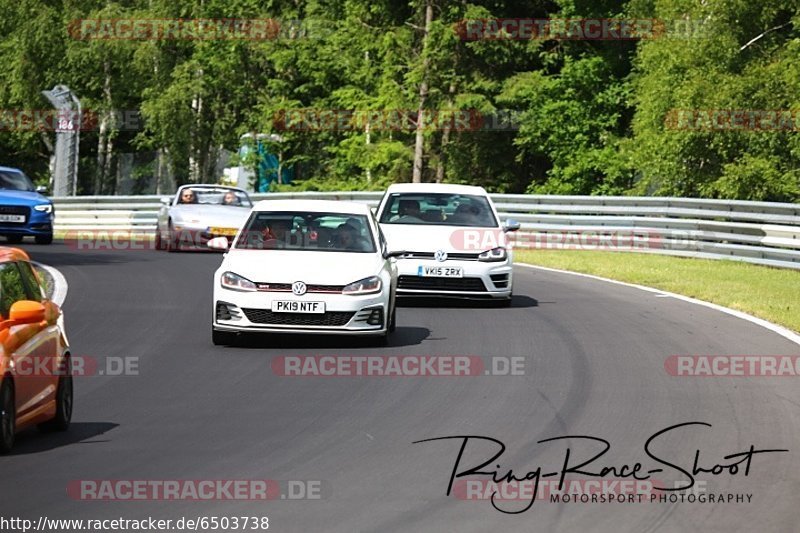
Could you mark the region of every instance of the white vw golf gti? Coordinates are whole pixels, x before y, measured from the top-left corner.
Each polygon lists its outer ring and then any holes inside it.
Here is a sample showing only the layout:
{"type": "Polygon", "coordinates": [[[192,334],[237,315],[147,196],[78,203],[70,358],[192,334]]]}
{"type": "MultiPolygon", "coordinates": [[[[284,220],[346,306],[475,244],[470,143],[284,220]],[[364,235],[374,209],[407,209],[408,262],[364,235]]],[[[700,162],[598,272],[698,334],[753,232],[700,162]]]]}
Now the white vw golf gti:
{"type": "Polygon", "coordinates": [[[424,296],[429,295],[491,299],[503,306],[510,305],[513,289],[513,264],[511,247],[507,245],[506,234],[519,229],[520,225],[512,219],[501,225],[495,208],[484,188],[474,186],[439,184],[396,184],[389,187],[378,208],[378,220],[392,250],[406,250],[398,262],[399,279],[397,294],[403,296],[424,296]]]}
{"type": "Polygon", "coordinates": [[[403,252],[389,253],[385,240],[369,207],[363,204],[320,200],[264,200],[255,205],[247,221],[230,243],[225,236],[208,241],[209,248],[229,249],[214,277],[212,339],[216,345],[232,343],[237,335],[258,332],[289,332],[313,334],[334,334],[371,335],[383,343],[395,326],[395,293],[397,281],[396,257],[403,252]]]}

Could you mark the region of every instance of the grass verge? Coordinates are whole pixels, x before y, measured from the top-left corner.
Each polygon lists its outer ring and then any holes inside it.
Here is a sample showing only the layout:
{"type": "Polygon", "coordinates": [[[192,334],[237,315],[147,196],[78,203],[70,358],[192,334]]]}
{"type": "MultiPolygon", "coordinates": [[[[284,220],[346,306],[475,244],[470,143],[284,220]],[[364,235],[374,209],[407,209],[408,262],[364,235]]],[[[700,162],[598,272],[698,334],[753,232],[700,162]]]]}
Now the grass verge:
{"type": "Polygon", "coordinates": [[[734,261],[696,259],[651,254],[599,251],[535,250],[515,250],[515,262],[525,263],[595,275],[621,281],[643,285],[695,298],[745,312],[788,328],[800,333],[800,271],[773,268],[734,261]]]}

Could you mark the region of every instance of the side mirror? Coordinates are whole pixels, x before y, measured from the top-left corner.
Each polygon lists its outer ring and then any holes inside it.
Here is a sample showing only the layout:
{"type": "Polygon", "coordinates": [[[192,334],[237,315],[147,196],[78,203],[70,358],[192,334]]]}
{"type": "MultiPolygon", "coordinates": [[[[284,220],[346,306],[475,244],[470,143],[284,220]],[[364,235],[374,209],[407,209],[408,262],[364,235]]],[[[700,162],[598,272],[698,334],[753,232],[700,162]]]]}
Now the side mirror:
{"type": "Polygon", "coordinates": [[[171,204],[171,198],[169,197],[161,197],[160,200],[161,204],[168,206],[171,204]]]}
{"type": "Polygon", "coordinates": [[[46,194],[48,190],[49,189],[45,186],[37,186],[35,190],[36,190],[37,193],[42,194],[46,194]]]}
{"type": "Polygon", "coordinates": [[[9,311],[9,319],[17,324],[29,324],[41,322],[45,320],[45,308],[42,303],[28,300],[23,300],[13,303],[9,311]]]}
{"type": "Polygon", "coordinates": [[[223,236],[219,236],[221,237],[217,237],[210,239],[207,243],[207,248],[215,250],[228,250],[230,244],[227,237],[223,236]]]}
{"type": "Polygon", "coordinates": [[[405,251],[384,251],[382,255],[385,259],[402,257],[409,254],[409,252],[405,251]]]}
{"type": "Polygon", "coordinates": [[[520,223],[514,219],[508,218],[503,226],[503,232],[511,232],[518,231],[521,227],[520,223]]]}

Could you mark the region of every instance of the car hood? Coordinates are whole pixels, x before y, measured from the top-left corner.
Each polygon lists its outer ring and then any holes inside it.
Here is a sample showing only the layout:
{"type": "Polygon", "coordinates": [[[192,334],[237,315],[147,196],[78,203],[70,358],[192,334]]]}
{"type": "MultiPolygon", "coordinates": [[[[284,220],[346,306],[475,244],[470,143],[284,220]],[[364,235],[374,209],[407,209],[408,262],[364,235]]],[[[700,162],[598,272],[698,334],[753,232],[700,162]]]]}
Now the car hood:
{"type": "Polygon", "coordinates": [[[25,191],[4,189],[0,189],[0,203],[7,205],[26,205],[50,203],[52,202],[46,197],[34,191],[25,191]]]}
{"type": "Polygon", "coordinates": [[[426,252],[435,252],[439,250],[443,250],[449,253],[464,252],[480,252],[504,244],[498,240],[505,238],[500,228],[463,227],[455,226],[381,224],[381,229],[386,238],[389,251],[426,252]]]}
{"type": "Polygon", "coordinates": [[[255,282],[284,283],[292,283],[296,281],[302,281],[308,284],[344,285],[379,273],[384,259],[377,253],[357,253],[267,250],[231,250],[226,254],[223,264],[224,269],[235,273],[255,282]]]}
{"type": "Polygon", "coordinates": [[[181,205],[170,207],[170,215],[173,220],[187,225],[225,227],[239,228],[244,225],[250,213],[250,209],[242,207],[215,205],[181,205]]]}

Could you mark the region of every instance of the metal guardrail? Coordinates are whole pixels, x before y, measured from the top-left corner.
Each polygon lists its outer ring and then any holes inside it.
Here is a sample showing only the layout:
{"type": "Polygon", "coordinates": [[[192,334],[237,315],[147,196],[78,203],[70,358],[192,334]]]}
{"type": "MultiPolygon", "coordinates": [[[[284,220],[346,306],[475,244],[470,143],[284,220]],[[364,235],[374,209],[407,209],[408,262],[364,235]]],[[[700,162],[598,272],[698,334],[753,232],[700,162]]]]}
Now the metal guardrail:
{"type": "MultiPolygon", "coordinates": [[[[522,231],[515,237],[515,246],[550,249],[564,248],[621,250],[716,259],[727,259],[800,270],[800,204],[701,199],[662,197],[610,197],[588,196],[510,195],[491,195],[502,218],[514,218],[521,223],[522,231]]],[[[60,233],[72,231],[154,231],[161,196],[86,196],[53,198],[56,205],[56,231],[60,233]]],[[[329,199],[363,202],[375,207],[383,194],[379,192],[304,192],[257,194],[251,195],[254,200],[271,199],[329,199]]]]}

